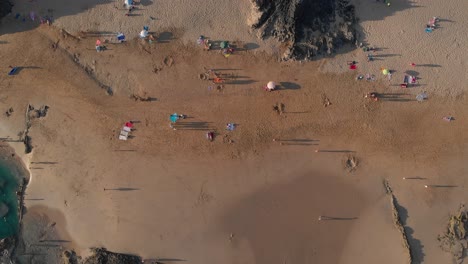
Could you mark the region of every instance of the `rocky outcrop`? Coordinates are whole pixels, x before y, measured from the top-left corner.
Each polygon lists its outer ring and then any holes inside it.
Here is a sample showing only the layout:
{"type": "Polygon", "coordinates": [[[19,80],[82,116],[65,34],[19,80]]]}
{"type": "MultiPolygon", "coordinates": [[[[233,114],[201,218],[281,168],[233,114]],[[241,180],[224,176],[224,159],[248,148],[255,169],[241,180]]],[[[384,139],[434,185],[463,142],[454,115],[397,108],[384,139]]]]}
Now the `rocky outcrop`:
{"type": "Polygon", "coordinates": [[[141,264],[142,260],[140,257],[131,255],[111,252],[104,248],[92,248],[92,255],[88,257],[84,260],[73,251],[69,251],[67,250],[62,252],[62,256],[61,261],[65,264],[141,264]]]}
{"type": "MultiPolygon", "coordinates": [[[[108,251],[104,248],[94,248],[92,249],[93,255],[85,259],[82,263],[85,264],[140,264],[142,263],[142,259],[140,257],[132,255],[116,253],[108,251]]],[[[69,262],[72,263],[74,262],[69,262]]]]}
{"type": "Polygon", "coordinates": [[[284,60],[293,59],[308,59],[320,54],[331,54],[335,52],[337,48],[346,43],[350,43],[354,44],[356,41],[356,33],[354,27],[356,21],[354,6],[349,3],[349,0],[251,0],[253,4],[252,18],[250,23],[253,28],[257,29],[261,38],[274,37],[283,43],[284,51],[282,57],[284,60]]]}
{"type": "Polygon", "coordinates": [[[440,247],[445,251],[452,253],[454,259],[454,263],[463,263],[464,259],[467,255],[468,247],[468,211],[462,204],[457,213],[451,215],[448,222],[444,233],[438,236],[438,240],[440,243],[440,247]]]}
{"type": "Polygon", "coordinates": [[[7,15],[7,14],[11,12],[13,6],[11,2],[7,0],[1,0],[0,3],[0,19],[7,15]]]}

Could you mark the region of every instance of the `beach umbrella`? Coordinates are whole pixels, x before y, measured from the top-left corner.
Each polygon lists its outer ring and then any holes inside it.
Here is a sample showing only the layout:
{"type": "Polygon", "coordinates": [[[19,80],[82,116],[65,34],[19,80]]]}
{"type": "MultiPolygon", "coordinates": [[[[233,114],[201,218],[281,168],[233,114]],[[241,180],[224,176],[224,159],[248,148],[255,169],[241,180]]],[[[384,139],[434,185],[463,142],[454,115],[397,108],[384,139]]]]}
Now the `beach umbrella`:
{"type": "Polygon", "coordinates": [[[271,81],[269,83],[268,81],[267,88],[271,90],[275,89],[276,85],[275,82],[271,81]]]}
{"type": "Polygon", "coordinates": [[[389,74],[389,70],[387,69],[383,69],[382,72],[383,75],[388,75],[389,74]]]}
{"type": "Polygon", "coordinates": [[[223,49],[224,49],[229,47],[229,45],[228,41],[223,41],[220,43],[220,47],[223,49]]]}

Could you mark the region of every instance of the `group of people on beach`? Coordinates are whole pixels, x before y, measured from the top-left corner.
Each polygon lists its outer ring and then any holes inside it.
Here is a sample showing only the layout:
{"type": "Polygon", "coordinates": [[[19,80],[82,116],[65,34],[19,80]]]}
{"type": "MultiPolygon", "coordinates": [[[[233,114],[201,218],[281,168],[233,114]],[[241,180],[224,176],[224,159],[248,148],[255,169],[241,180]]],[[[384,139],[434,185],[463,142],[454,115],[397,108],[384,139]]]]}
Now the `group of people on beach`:
{"type": "MultiPolygon", "coordinates": [[[[400,85],[401,88],[407,88],[411,85],[416,85],[418,77],[409,74],[405,74],[403,82],[400,85]]],[[[367,53],[367,61],[370,62],[374,60],[374,56],[373,54],[377,49],[377,48],[360,43],[359,46],[363,51],[367,53]]],[[[436,28],[439,21],[439,17],[434,17],[430,19],[426,26],[426,32],[430,33],[436,28]]],[[[380,94],[376,92],[365,93],[364,98],[368,98],[374,101],[379,101],[380,94]]],[[[380,70],[384,76],[386,76],[390,83],[392,76],[392,70],[385,67],[381,67],[380,70]]],[[[374,81],[376,76],[368,74],[364,75],[360,73],[356,78],[356,80],[360,80],[365,79],[369,81],[374,81]]],[[[427,95],[425,91],[416,96],[416,101],[421,102],[427,99],[427,95]]],[[[348,61],[347,64],[351,70],[356,70],[358,62],[353,60],[354,61],[348,61]]],[[[413,61],[408,65],[415,67],[416,65],[413,61]]],[[[449,121],[453,120],[452,118],[448,118],[449,121]]]]}
{"type": "Polygon", "coordinates": [[[437,23],[439,22],[439,18],[437,17],[432,17],[434,18],[430,19],[426,25],[425,31],[426,33],[430,33],[435,29],[437,28],[437,23]]]}

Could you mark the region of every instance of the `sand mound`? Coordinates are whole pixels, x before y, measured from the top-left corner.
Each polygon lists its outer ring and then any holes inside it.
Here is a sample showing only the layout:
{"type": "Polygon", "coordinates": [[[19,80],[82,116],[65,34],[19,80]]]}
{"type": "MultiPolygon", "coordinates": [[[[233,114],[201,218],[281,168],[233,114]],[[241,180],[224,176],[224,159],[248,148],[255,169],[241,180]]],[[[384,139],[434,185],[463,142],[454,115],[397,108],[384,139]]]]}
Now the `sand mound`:
{"type": "Polygon", "coordinates": [[[345,168],[350,172],[352,172],[357,169],[359,162],[358,158],[357,158],[354,156],[347,156],[344,162],[345,164],[345,168]]]}

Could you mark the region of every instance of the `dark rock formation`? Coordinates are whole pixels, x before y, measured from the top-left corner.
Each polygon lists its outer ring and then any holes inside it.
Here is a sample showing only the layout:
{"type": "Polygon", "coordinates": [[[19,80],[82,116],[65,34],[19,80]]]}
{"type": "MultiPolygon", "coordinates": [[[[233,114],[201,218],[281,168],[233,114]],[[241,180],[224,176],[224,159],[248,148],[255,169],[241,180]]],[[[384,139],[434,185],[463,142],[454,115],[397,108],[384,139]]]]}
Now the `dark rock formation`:
{"type": "MultiPolygon", "coordinates": [[[[131,255],[116,253],[108,251],[104,248],[93,248],[92,251],[93,251],[93,255],[86,259],[83,263],[86,264],[140,264],[142,263],[142,259],[140,257],[131,255]]],[[[74,262],[69,262],[72,263],[74,262]]]]}
{"type": "Polygon", "coordinates": [[[73,250],[70,251],[66,250],[62,252],[62,263],[65,264],[78,264],[80,259],[73,250]]]}
{"type": "Polygon", "coordinates": [[[11,12],[13,6],[11,2],[7,0],[1,0],[0,3],[0,19],[2,18],[11,12]]]}
{"type": "Polygon", "coordinates": [[[444,233],[438,236],[438,240],[440,243],[440,247],[445,251],[452,253],[454,259],[454,263],[462,263],[464,259],[467,255],[466,253],[468,249],[468,210],[462,204],[457,213],[451,215],[448,222],[444,233]]]}
{"type": "Polygon", "coordinates": [[[25,153],[27,154],[31,153],[33,148],[32,143],[32,139],[29,135],[25,135],[27,136],[24,136],[23,142],[25,147],[25,153]]]}
{"type": "Polygon", "coordinates": [[[285,50],[283,54],[283,59],[307,59],[320,54],[332,54],[339,47],[346,43],[350,43],[354,44],[356,40],[356,35],[354,27],[356,20],[354,6],[349,4],[349,0],[252,0],[254,7],[254,20],[252,24],[253,28],[259,29],[261,38],[273,36],[283,43],[285,50]]]}

